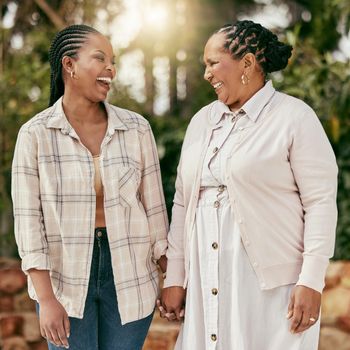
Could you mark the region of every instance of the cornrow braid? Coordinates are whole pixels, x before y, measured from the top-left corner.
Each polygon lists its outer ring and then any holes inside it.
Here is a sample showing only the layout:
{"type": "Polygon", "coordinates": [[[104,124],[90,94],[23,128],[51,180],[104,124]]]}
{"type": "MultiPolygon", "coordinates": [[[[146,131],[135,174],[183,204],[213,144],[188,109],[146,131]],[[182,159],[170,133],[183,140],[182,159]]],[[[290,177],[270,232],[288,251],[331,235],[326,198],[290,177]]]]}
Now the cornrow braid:
{"type": "Polygon", "coordinates": [[[244,20],[242,21],[238,21],[234,24],[227,24],[218,30],[213,34],[220,33],[225,34],[226,41],[225,39],[224,49],[229,51],[234,59],[241,59],[245,54],[250,53],[254,54],[258,62],[263,70],[264,74],[280,70],[286,67],[292,51],[292,46],[280,42],[275,34],[261,25],[249,20],[244,20]]]}
{"type": "Polygon", "coordinates": [[[86,25],[72,25],[65,28],[56,34],[51,44],[49,52],[49,59],[51,71],[50,78],[50,97],[49,106],[52,106],[64,93],[64,84],[62,76],[62,58],[65,56],[76,57],[79,50],[87,40],[87,35],[91,33],[99,34],[99,32],[95,29],[86,25]]]}

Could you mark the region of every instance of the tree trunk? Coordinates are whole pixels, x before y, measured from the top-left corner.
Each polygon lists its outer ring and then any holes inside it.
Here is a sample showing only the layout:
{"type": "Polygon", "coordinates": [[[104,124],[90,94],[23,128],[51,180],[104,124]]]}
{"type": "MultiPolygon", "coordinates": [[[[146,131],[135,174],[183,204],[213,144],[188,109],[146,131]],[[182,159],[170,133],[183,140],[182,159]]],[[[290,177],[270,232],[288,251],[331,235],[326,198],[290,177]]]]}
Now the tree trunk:
{"type": "Polygon", "coordinates": [[[153,55],[150,50],[146,50],[148,51],[144,51],[144,57],[145,79],[145,92],[146,96],[145,109],[147,114],[152,115],[154,112],[154,87],[153,66],[153,55]]]}
{"type": "Polygon", "coordinates": [[[34,0],[37,5],[47,16],[55,26],[58,30],[64,29],[63,28],[67,25],[66,24],[62,19],[50,6],[45,0],[34,0]]]}

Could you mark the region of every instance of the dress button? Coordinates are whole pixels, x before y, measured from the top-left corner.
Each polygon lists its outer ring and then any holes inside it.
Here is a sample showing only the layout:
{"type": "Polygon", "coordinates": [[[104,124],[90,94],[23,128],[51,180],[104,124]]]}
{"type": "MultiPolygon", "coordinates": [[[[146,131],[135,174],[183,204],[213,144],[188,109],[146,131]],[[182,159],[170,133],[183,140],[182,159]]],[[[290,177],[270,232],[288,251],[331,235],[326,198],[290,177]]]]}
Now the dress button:
{"type": "Polygon", "coordinates": [[[266,284],[265,283],[261,283],[261,287],[264,288],[266,287],[266,284]]]}
{"type": "Polygon", "coordinates": [[[218,290],[215,288],[214,288],[211,290],[212,294],[216,296],[218,294],[218,290]]]}
{"type": "Polygon", "coordinates": [[[219,185],[218,189],[218,193],[219,191],[220,193],[224,191],[225,186],[223,185],[219,185]]]}
{"type": "Polygon", "coordinates": [[[239,127],[238,130],[241,131],[243,130],[243,127],[239,127]]]}
{"type": "Polygon", "coordinates": [[[100,237],[98,238],[102,237],[103,233],[100,231],[97,232],[97,237],[100,237]]]}
{"type": "Polygon", "coordinates": [[[243,222],[243,220],[241,219],[239,219],[239,223],[242,224],[243,222]]]}
{"type": "Polygon", "coordinates": [[[258,263],[256,262],[254,262],[253,265],[253,267],[258,267],[258,263]]]}
{"type": "Polygon", "coordinates": [[[214,203],[214,207],[217,208],[219,208],[220,204],[220,202],[219,201],[215,201],[214,203]]]}
{"type": "Polygon", "coordinates": [[[217,339],[217,338],[216,334],[212,334],[211,336],[211,340],[214,341],[218,340],[217,339]]]}
{"type": "Polygon", "coordinates": [[[217,242],[213,242],[212,244],[212,248],[215,249],[219,248],[218,247],[218,243],[217,242]]]}
{"type": "Polygon", "coordinates": [[[248,240],[245,241],[246,246],[249,246],[250,245],[250,241],[248,240]]]}
{"type": "Polygon", "coordinates": [[[213,149],[213,153],[216,153],[218,151],[218,147],[216,147],[213,149]]]}

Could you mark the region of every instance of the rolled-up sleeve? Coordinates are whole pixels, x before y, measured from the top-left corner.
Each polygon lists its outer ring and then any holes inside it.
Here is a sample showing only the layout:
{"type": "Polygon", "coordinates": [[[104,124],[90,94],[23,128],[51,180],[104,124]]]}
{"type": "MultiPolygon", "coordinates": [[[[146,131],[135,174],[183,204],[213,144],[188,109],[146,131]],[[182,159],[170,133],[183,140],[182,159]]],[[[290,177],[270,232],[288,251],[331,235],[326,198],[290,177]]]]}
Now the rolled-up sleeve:
{"type": "Polygon", "coordinates": [[[19,254],[22,260],[22,269],[26,274],[29,269],[50,270],[51,266],[48,251],[48,247],[43,219],[40,195],[40,190],[36,140],[28,128],[22,127],[18,135],[14,155],[12,167],[12,195],[14,214],[15,232],[15,236],[18,247],[19,254]]]}
{"type": "Polygon", "coordinates": [[[141,146],[143,165],[140,189],[141,201],[145,209],[148,221],[151,238],[151,242],[153,243],[153,259],[158,260],[161,256],[165,254],[167,245],[168,220],[162,184],[160,167],[156,144],[149,124],[148,127],[142,137],[141,146]]]}
{"type": "Polygon", "coordinates": [[[333,256],[335,241],[335,234],[337,218],[336,196],[337,190],[337,176],[338,170],[335,157],[333,151],[321,124],[314,112],[310,109],[303,117],[297,121],[296,130],[290,152],[290,160],[291,166],[299,191],[304,213],[304,248],[302,268],[297,285],[304,285],[320,292],[323,290],[326,270],[329,263],[329,258],[333,256]]]}

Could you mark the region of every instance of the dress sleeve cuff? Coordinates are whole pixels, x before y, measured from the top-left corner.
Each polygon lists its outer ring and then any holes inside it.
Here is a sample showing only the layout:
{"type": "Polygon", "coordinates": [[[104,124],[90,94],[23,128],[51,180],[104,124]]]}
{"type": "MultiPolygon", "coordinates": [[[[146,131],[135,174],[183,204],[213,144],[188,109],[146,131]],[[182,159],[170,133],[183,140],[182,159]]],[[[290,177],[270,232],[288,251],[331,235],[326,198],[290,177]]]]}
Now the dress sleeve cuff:
{"type": "Polygon", "coordinates": [[[154,244],[153,249],[153,259],[156,261],[162,256],[166,254],[167,244],[167,240],[165,239],[161,240],[159,240],[154,244]]]}
{"type": "Polygon", "coordinates": [[[51,265],[49,257],[47,254],[39,253],[33,253],[25,256],[22,259],[21,267],[25,274],[28,275],[28,270],[32,269],[43,270],[51,270],[51,265]]]}
{"type": "Polygon", "coordinates": [[[163,288],[165,288],[175,286],[183,287],[185,279],[184,259],[168,259],[167,266],[166,277],[164,281],[164,285],[163,288]]]}
{"type": "Polygon", "coordinates": [[[304,254],[303,261],[302,269],[297,282],[296,285],[302,285],[313,289],[321,293],[325,285],[325,276],[327,268],[329,264],[329,260],[328,258],[312,255],[304,254]]]}

